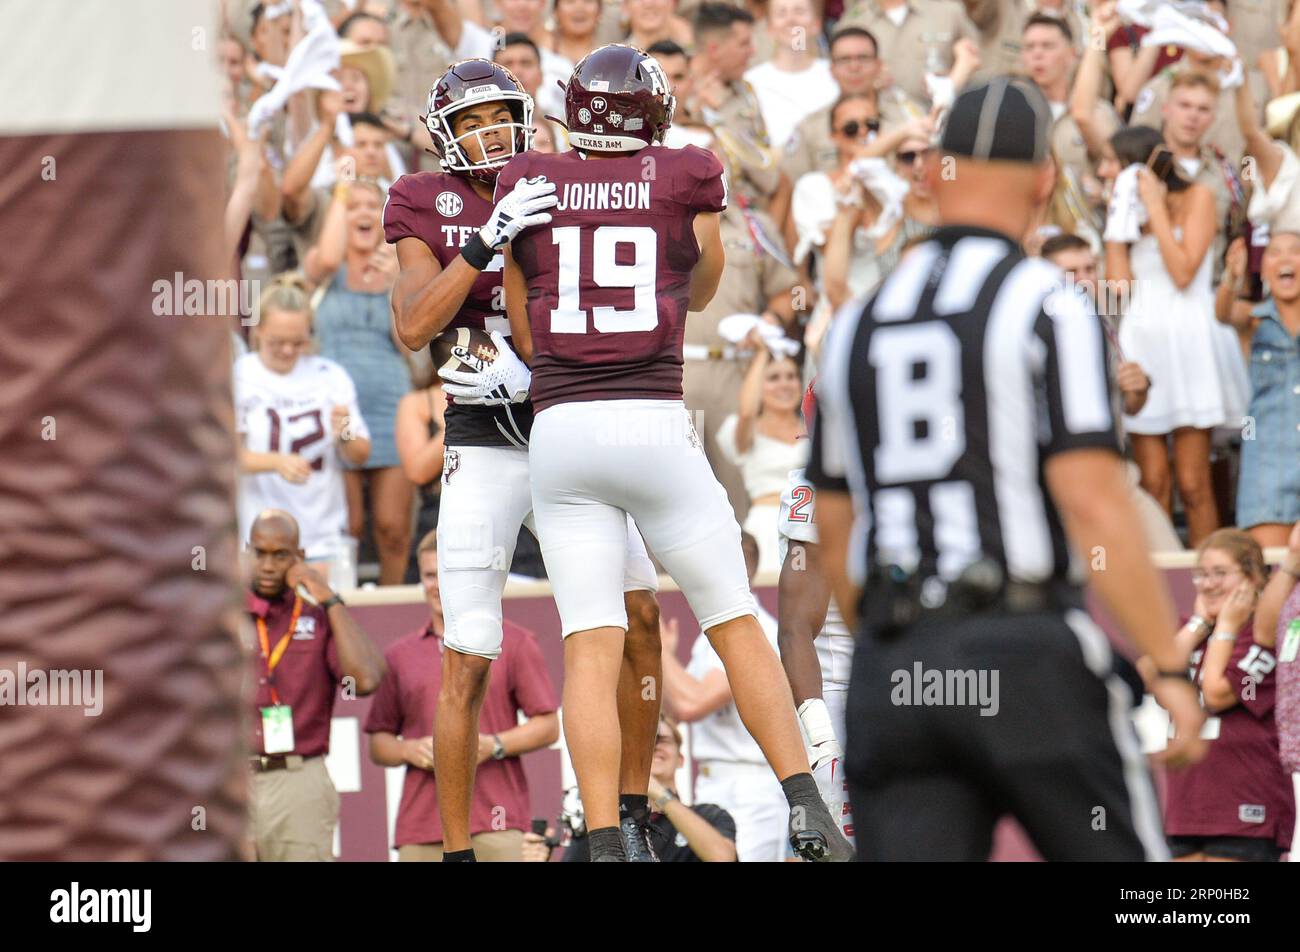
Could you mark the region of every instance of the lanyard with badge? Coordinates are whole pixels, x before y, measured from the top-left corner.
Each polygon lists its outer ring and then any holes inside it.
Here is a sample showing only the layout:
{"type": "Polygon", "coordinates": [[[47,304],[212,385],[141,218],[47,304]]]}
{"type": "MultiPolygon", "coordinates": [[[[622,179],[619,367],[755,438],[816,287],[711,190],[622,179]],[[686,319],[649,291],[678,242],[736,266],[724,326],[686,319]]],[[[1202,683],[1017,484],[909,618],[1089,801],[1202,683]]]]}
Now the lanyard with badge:
{"type": "Polygon", "coordinates": [[[277,643],[274,649],[270,648],[265,617],[256,618],[256,623],[262,657],[266,664],[267,680],[271,694],[272,706],[261,708],[264,753],[269,754],[291,753],[294,748],[293,724],[291,706],[281,704],[275,684],[274,672],[282,658],[295,631],[302,608],[302,598],[296,595],[286,632],[277,643]]]}

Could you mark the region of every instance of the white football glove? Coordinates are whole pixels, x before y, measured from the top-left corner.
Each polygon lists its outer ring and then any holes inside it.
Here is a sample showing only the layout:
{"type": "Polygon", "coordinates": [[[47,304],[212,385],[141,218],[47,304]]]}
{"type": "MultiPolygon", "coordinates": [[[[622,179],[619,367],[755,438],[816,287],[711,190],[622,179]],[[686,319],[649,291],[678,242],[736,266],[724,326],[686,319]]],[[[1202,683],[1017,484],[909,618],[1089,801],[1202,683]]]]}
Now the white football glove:
{"type": "Polygon", "coordinates": [[[453,397],[458,404],[492,406],[518,403],[527,399],[531,381],[531,371],[515,353],[500,332],[494,330],[490,335],[497,352],[497,357],[480,372],[439,368],[438,375],[444,382],[444,392],[453,397]]]}
{"type": "Polygon", "coordinates": [[[551,221],[551,215],[543,210],[556,206],[555,184],[540,176],[533,179],[520,179],[513,189],[496,204],[487,223],[479,230],[479,237],[490,250],[499,250],[526,228],[546,224],[551,221]]]}

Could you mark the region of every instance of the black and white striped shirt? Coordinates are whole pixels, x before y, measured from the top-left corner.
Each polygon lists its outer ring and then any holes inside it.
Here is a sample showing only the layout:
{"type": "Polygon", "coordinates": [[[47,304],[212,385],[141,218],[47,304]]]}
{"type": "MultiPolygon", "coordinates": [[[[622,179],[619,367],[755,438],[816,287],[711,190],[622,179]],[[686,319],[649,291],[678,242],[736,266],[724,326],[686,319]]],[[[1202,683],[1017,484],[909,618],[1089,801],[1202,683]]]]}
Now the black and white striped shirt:
{"type": "Polygon", "coordinates": [[[1088,301],[1063,287],[1059,269],[1043,260],[1025,257],[1016,243],[998,232],[969,227],[946,227],[907,254],[866,305],[850,304],[835,319],[822,362],[809,477],[817,487],[852,492],[856,516],[849,557],[851,577],[863,585],[869,566],[898,565],[922,578],[953,579],[978,558],[993,559],[1012,582],[1077,579],[1064,530],[1044,482],[1044,463],[1053,453],[1083,447],[1120,448],[1103,328],[1088,301]]]}

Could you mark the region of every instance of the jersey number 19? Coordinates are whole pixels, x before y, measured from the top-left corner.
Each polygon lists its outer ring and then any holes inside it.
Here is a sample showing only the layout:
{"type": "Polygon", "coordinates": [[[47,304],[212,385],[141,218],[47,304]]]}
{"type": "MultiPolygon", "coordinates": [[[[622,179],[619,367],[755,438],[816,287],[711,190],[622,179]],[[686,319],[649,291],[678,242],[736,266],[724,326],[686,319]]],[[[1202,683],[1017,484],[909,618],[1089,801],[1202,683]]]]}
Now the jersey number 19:
{"type": "MultiPolygon", "coordinates": [[[[603,288],[633,288],[632,309],[623,310],[610,306],[595,306],[591,311],[595,330],[602,333],[622,333],[654,330],[659,320],[656,298],[657,252],[657,234],[651,227],[597,226],[592,235],[591,277],[596,285],[603,288]],[[616,250],[619,244],[631,245],[635,254],[630,265],[616,262],[616,250]]],[[[587,333],[587,311],[580,306],[581,273],[581,226],[566,226],[553,229],[553,241],[559,248],[558,306],[551,310],[551,333],[587,333]]]]}

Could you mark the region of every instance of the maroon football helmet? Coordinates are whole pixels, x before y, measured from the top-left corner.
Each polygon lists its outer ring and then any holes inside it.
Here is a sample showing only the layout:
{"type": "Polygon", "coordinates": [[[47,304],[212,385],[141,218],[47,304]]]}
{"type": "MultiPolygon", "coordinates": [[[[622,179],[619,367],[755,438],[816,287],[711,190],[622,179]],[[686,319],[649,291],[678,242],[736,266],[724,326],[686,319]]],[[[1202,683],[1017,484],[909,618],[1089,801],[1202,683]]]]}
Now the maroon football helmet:
{"type": "Polygon", "coordinates": [[[566,88],[566,124],[570,144],[579,150],[603,152],[630,152],[660,142],[672,122],[675,103],[665,72],[655,59],[638,48],[622,44],[611,44],[592,51],[577,64],[566,88]]]}
{"type": "Polygon", "coordinates": [[[426,125],[440,156],[442,166],[445,171],[489,182],[493,181],[500,170],[513,156],[531,148],[534,131],[532,121],[533,101],[522,85],[508,69],[485,59],[475,58],[454,63],[430,90],[426,125]],[[477,128],[457,137],[452,128],[452,116],[464,108],[490,102],[505,102],[512,113],[512,122],[477,128]],[[503,128],[512,128],[511,147],[489,157],[481,133],[503,128]],[[471,162],[462,142],[477,135],[482,161],[471,162]]]}

